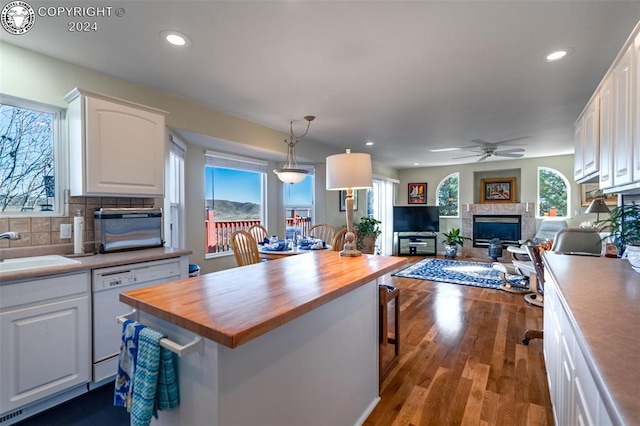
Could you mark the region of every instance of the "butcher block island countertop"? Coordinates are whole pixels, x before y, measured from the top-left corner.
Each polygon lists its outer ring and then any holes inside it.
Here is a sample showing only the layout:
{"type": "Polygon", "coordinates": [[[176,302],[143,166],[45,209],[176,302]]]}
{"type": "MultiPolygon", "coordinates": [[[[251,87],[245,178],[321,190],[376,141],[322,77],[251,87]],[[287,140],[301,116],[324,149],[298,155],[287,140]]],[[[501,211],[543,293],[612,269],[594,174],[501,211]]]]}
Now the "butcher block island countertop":
{"type": "Polygon", "coordinates": [[[634,271],[627,260],[612,258],[564,255],[552,253],[545,253],[544,262],[558,288],[560,301],[567,311],[572,326],[576,331],[576,340],[588,359],[596,384],[609,410],[617,415],[612,416],[614,424],[618,417],[623,424],[640,424],[640,274],[634,271]]]}
{"type": "Polygon", "coordinates": [[[302,254],[243,267],[234,268],[120,294],[120,300],[138,310],[138,321],[165,333],[169,339],[180,344],[194,340],[194,334],[204,337],[200,350],[179,358],[178,377],[181,404],[176,410],[161,412],[156,425],[161,426],[184,426],[203,425],[214,426],[265,425],[294,426],[361,425],[379,401],[379,377],[378,277],[397,269],[406,263],[406,259],[378,256],[340,257],[338,252],[325,250],[302,254]]]}
{"type": "Polygon", "coordinates": [[[355,257],[340,257],[336,251],[318,251],[238,268],[234,268],[170,283],[122,293],[119,299],[124,303],[230,348],[235,348],[307,313],[371,281],[404,265],[408,261],[404,258],[366,255],[355,257]]]}

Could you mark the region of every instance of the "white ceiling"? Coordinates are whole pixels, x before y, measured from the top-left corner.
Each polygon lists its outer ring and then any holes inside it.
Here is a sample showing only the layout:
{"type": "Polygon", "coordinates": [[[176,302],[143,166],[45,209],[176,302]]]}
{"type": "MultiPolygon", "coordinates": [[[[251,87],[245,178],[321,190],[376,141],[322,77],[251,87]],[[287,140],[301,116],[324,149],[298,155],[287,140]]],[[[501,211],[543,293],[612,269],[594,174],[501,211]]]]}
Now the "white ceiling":
{"type": "Polygon", "coordinates": [[[341,149],[370,152],[375,160],[396,168],[473,162],[478,158],[452,159],[473,153],[468,151],[433,153],[428,149],[474,145],[470,141],[478,138],[491,142],[521,137],[526,158],[573,153],[573,123],[640,18],[640,1],[382,1],[223,1],[29,2],[35,9],[41,6],[84,5],[123,7],[125,16],[96,18],[37,17],[33,30],[22,36],[1,35],[4,41],[136,83],[188,97],[222,111],[288,133],[289,120],[300,120],[306,115],[317,116],[304,143],[323,143],[341,149]],[[173,48],[158,37],[162,30],[177,30],[189,35],[193,42],[189,48],[173,48]],[[69,20],[97,21],[99,30],[88,33],[67,32],[69,20]],[[572,47],[573,53],[562,61],[547,64],[542,57],[558,47],[572,47]],[[364,147],[367,140],[376,142],[373,147],[364,147]]]}

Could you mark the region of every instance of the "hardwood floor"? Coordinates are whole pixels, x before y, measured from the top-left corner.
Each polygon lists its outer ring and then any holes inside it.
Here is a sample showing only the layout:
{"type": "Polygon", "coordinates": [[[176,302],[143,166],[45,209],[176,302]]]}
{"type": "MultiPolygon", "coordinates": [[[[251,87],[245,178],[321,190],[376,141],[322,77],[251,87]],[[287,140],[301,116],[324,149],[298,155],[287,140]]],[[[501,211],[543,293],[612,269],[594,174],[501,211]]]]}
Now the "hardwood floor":
{"type": "MultiPolygon", "coordinates": [[[[525,329],[542,329],[542,309],[525,304],[523,296],[496,290],[389,276],[383,276],[383,283],[400,288],[400,360],[382,384],[381,400],[364,425],[552,425],[553,421],[542,351],[542,340],[532,340],[527,347],[520,342],[525,329]]],[[[386,346],[383,351],[383,360],[391,356],[392,346],[386,346]]],[[[411,258],[411,263],[422,258],[411,258]]]]}

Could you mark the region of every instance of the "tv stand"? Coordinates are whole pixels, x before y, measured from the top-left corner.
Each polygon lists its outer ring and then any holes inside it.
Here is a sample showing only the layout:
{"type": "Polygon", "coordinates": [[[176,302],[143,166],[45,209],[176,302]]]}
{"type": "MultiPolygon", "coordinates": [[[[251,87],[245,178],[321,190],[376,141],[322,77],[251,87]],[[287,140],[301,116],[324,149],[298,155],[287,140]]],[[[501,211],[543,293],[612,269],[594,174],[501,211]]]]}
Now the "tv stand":
{"type": "Polygon", "coordinates": [[[412,233],[406,232],[397,234],[397,256],[437,256],[437,235],[433,233],[418,232],[412,233]]]}

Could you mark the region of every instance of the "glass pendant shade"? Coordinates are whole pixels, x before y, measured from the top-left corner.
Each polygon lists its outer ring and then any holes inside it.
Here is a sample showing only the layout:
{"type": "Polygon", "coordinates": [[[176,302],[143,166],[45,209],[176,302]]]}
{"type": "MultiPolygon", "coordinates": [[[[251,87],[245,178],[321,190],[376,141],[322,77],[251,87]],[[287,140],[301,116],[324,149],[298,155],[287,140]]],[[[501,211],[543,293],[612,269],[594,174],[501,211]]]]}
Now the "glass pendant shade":
{"type": "Polygon", "coordinates": [[[293,184],[301,182],[309,173],[309,171],[298,167],[295,156],[295,146],[299,141],[303,137],[307,134],[310,124],[315,118],[314,116],[305,116],[304,118],[307,122],[307,127],[304,133],[300,136],[296,136],[293,131],[293,120],[290,124],[290,136],[289,140],[284,140],[288,147],[286,165],[282,168],[272,170],[282,182],[293,184]]]}

